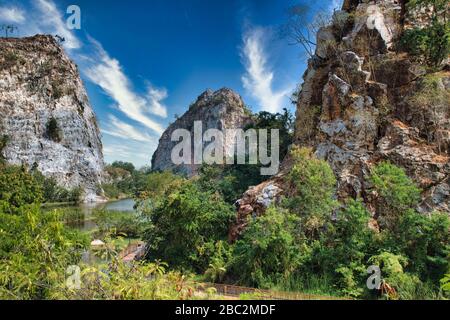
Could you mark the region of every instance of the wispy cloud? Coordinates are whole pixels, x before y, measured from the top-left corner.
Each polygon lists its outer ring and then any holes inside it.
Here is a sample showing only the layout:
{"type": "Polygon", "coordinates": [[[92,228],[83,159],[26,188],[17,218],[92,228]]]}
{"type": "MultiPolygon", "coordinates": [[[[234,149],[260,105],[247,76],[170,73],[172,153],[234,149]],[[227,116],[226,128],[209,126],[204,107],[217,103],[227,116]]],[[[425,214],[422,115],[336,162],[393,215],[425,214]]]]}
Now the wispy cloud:
{"type": "Polygon", "coordinates": [[[112,136],[123,139],[129,139],[137,141],[146,142],[152,141],[152,138],[146,133],[140,131],[134,127],[120,120],[116,117],[112,115],[108,115],[108,122],[102,130],[103,133],[112,136]]]}
{"type": "Polygon", "coordinates": [[[141,155],[142,150],[155,150],[158,139],[143,130],[139,125],[135,127],[128,123],[127,120],[132,120],[160,135],[164,129],[162,124],[152,119],[149,115],[153,115],[163,118],[167,117],[167,108],[163,102],[168,96],[167,90],[163,88],[157,88],[149,84],[142,94],[138,94],[133,88],[133,84],[125,74],[121,63],[112,57],[105,51],[100,43],[94,39],[90,38],[86,41],[66,26],[65,9],[61,7],[53,0],[29,0],[30,10],[24,11],[20,7],[10,6],[0,6],[0,21],[15,23],[19,28],[19,35],[24,36],[31,36],[37,34],[45,34],[58,35],[65,38],[63,45],[68,51],[70,57],[78,63],[81,71],[87,78],[95,84],[115,102],[114,106],[123,113],[123,117],[108,116],[102,124],[102,132],[108,136],[104,138],[105,155],[109,160],[124,159],[128,161],[140,163],[148,163],[150,155],[146,154],[141,155]],[[123,147],[122,143],[126,138],[128,148],[123,147]]]}
{"type": "Polygon", "coordinates": [[[148,100],[150,107],[150,111],[154,114],[163,118],[167,118],[167,108],[166,106],[162,104],[162,101],[166,99],[168,97],[168,93],[166,89],[159,89],[149,85],[148,88],[147,100],[148,100]]]}
{"type": "Polygon", "coordinates": [[[140,123],[161,135],[164,129],[161,124],[151,119],[147,114],[152,111],[147,100],[133,91],[131,82],[124,73],[119,61],[109,56],[109,55],[97,41],[91,38],[91,41],[97,49],[97,56],[96,63],[84,71],[89,80],[101,87],[105,93],[115,101],[118,109],[131,119],[140,123]]]}
{"type": "Polygon", "coordinates": [[[265,33],[263,28],[253,28],[245,32],[243,39],[242,57],[243,57],[246,70],[246,74],[242,78],[243,84],[248,93],[256,99],[264,111],[275,112],[279,112],[283,107],[283,103],[286,97],[292,90],[292,88],[288,88],[278,91],[273,89],[274,74],[267,62],[267,54],[265,51],[263,46],[265,33]]]}
{"type": "Polygon", "coordinates": [[[103,149],[103,152],[107,161],[110,162],[117,161],[117,160],[134,163],[137,166],[141,166],[150,165],[151,155],[156,148],[157,147],[152,145],[149,149],[148,143],[136,142],[131,142],[126,145],[122,144],[112,141],[107,141],[110,142],[106,144],[103,149]],[[148,152],[143,152],[143,150],[146,151],[148,150],[148,152]]]}
{"type": "Polygon", "coordinates": [[[21,23],[25,21],[25,14],[23,10],[17,7],[0,7],[0,21],[6,22],[17,23],[21,23]]]}

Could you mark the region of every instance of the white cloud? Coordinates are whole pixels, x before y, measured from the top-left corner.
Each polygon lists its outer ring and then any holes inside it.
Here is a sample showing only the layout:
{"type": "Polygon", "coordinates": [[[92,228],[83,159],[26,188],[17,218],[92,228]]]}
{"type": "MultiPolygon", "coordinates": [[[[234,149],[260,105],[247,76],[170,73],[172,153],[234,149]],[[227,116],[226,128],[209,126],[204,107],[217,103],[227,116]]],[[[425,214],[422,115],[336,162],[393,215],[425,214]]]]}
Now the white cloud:
{"type": "Polygon", "coordinates": [[[166,89],[159,89],[155,88],[150,85],[148,87],[148,91],[147,98],[150,105],[150,111],[154,114],[163,118],[167,118],[167,107],[160,102],[162,101],[168,97],[168,94],[166,89]]]}
{"type": "Polygon", "coordinates": [[[149,118],[147,113],[152,111],[147,100],[134,92],[130,81],[124,73],[118,60],[111,58],[98,42],[91,38],[91,41],[97,49],[98,55],[98,62],[92,66],[85,69],[85,73],[89,80],[101,87],[105,93],[113,99],[117,104],[118,109],[131,119],[140,123],[159,134],[164,131],[162,125],[149,118]]]}
{"type": "Polygon", "coordinates": [[[138,166],[143,166],[150,165],[152,152],[156,149],[156,146],[149,146],[148,143],[136,142],[132,142],[126,145],[118,143],[114,141],[108,141],[108,143],[104,146],[103,151],[105,158],[106,162],[111,163],[115,161],[121,161],[130,162],[138,166]]]}
{"type": "MultiPolygon", "coordinates": [[[[66,25],[65,10],[57,6],[55,0],[30,0],[33,9],[26,12],[17,7],[0,7],[0,21],[17,23],[20,36],[31,36],[37,34],[45,34],[58,35],[65,38],[63,45],[68,51],[69,55],[80,64],[80,68],[87,78],[97,85],[111,98],[115,101],[115,105],[127,118],[135,121],[152,130],[161,135],[165,128],[158,122],[150,118],[151,113],[163,118],[167,117],[167,108],[163,102],[168,96],[167,90],[163,88],[159,89],[149,85],[146,92],[141,95],[134,91],[132,83],[125,74],[119,61],[111,57],[96,40],[89,38],[90,42],[83,43],[66,25]]],[[[140,128],[136,128],[120,119],[110,116],[104,126],[102,132],[107,135],[103,140],[105,157],[109,160],[122,160],[140,164],[148,164],[151,152],[155,150],[157,145],[157,139],[140,128]],[[126,148],[121,142],[126,139],[126,148]],[[148,153],[142,152],[148,149],[148,153]]]]}
{"type": "Polygon", "coordinates": [[[25,21],[25,15],[24,11],[19,8],[15,7],[0,7],[0,21],[15,23],[21,23],[25,21]]]}
{"type": "Polygon", "coordinates": [[[105,129],[102,129],[102,132],[108,135],[124,139],[129,139],[137,141],[146,142],[152,141],[152,138],[146,133],[140,131],[134,127],[120,120],[116,117],[110,114],[108,117],[109,120],[107,124],[105,129]]]}
{"type": "Polygon", "coordinates": [[[244,34],[243,40],[244,44],[242,52],[242,55],[245,61],[246,74],[242,78],[243,84],[248,93],[256,99],[264,111],[273,112],[278,112],[282,110],[285,99],[292,89],[291,87],[283,90],[277,91],[273,89],[273,83],[274,75],[267,64],[267,55],[263,47],[264,28],[253,28],[244,34]]]}

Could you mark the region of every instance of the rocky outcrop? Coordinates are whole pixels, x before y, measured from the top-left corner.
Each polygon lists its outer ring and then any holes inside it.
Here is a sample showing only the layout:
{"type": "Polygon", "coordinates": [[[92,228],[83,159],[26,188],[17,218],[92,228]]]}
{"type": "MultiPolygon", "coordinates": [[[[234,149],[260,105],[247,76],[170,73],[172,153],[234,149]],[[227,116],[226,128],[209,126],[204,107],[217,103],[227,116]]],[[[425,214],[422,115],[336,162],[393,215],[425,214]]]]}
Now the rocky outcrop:
{"type": "MultiPolygon", "coordinates": [[[[241,97],[230,89],[224,88],[215,92],[208,90],[199,96],[196,102],[192,104],[187,112],[168,127],[160,139],[158,147],[153,156],[152,161],[152,169],[156,171],[170,170],[191,176],[196,175],[199,165],[194,164],[194,122],[201,121],[203,133],[210,129],[217,129],[223,131],[227,129],[242,129],[252,122],[251,113],[247,110],[241,97]],[[171,158],[172,150],[179,141],[172,141],[172,133],[178,129],[185,129],[191,132],[192,142],[192,160],[190,164],[175,165],[171,158]]],[[[233,141],[224,140],[224,154],[234,154],[234,145],[233,141]]]]}
{"type": "Polygon", "coordinates": [[[0,39],[0,112],[2,116],[0,120],[1,136],[8,136],[8,142],[2,154],[10,164],[26,164],[29,168],[36,167],[46,176],[55,178],[60,185],[67,188],[82,187],[84,191],[84,201],[90,202],[99,200],[97,192],[101,180],[104,165],[102,151],[102,145],[95,115],[89,103],[87,95],[75,64],[71,62],[59,44],[50,36],[36,36],[31,38],[15,39],[0,39]]]}
{"type": "MultiPolygon", "coordinates": [[[[383,1],[349,1],[344,2],[344,11],[336,12],[331,26],[324,28],[319,32],[316,56],[310,59],[298,101],[295,140],[295,145],[313,148],[317,156],[328,161],[334,171],[338,181],[337,195],[340,199],[361,197],[376,217],[376,197],[368,180],[372,167],[381,161],[386,160],[404,168],[410,177],[424,190],[419,210],[425,213],[435,210],[450,212],[450,172],[449,151],[450,133],[449,129],[450,113],[450,72],[444,71],[427,75],[424,66],[414,62],[413,58],[398,50],[397,43],[406,22],[408,26],[423,25],[425,17],[418,18],[405,12],[404,1],[389,0],[383,1]]],[[[260,209],[254,206],[255,200],[261,196],[264,186],[273,183],[281,188],[280,176],[249,191],[238,203],[238,219],[231,232],[231,240],[235,240],[245,225],[246,217],[253,214],[261,214],[260,209]]]]}

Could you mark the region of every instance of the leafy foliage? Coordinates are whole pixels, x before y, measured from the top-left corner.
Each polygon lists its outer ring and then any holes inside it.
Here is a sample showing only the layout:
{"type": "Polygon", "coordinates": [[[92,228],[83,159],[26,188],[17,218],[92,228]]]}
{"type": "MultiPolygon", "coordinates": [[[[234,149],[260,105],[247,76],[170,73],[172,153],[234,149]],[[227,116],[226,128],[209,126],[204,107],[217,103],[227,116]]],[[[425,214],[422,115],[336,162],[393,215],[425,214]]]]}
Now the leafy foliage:
{"type": "Polygon", "coordinates": [[[41,202],[43,198],[42,187],[32,174],[30,174],[26,168],[22,166],[12,166],[4,164],[0,164],[0,212],[6,213],[15,214],[24,206],[37,204],[41,202]]]}
{"type": "Polygon", "coordinates": [[[24,168],[10,166],[1,168],[0,178],[0,267],[2,271],[0,277],[0,298],[9,299],[40,299],[47,298],[50,290],[60,279],[61,275],[65,274],[66,267],[77,262],[86,243],[85,238],[76,232],[67,230],[62,223],[62,219],[58,211],[46,212],[41,212],[39,208],[42,197],[41,187],[24,168]]]}
{"type": "Polygon", "coordinates": [[[184,181],[165,194],[162,200],[150,214],[150,225],[146,233],[146,240],[149,246],[149,258],[167,261],[171,266],[201,271],[205,270],[209,260],[206,249],[209,244],[226,238],[229,224],[234,215],[232,208],[224,203],[220,195],[203,191],[194,183],[190,181],[184,181]]]}
{"type": "Polygon", "coordinates": [[[38,183],[42,186],[43,198],[43,203],[63,203],[68,202],[79,203],[82,193],[82,188],[78,187],[71,189],[67,189],[62,187],[58,185],[57,181],[53,178],[48,178],[46,177],[36,169],[32,171],[33,176],[38,183]]]}
{"type": "Polygon", "coordinates": [[[298,227],[298,217],[285,211],[274,208],[269,208],[264,216],[251,220],[248,227],[241,240],[236,243],[232,265],[232,269],[239,278],[241,282],[259,287],[270,287],[278,282],[291,276],[300,263],[302,254],[302,247],[297,243],[298,227]]]}
{"type": "Polygon", "coordinates": [[[254,124],[250,125],[245,129],[265,129],[269,130],[274,129],[279,129],[280,158],[283,159],[289,153],[289,148],[293,141],[294,125],[295,121],[293,115],[286,109],[284,109],[283,113],[277,113],[275,114],[263,111],[256,115],[254,124]]]}
{"type": "Polygon", "coordinates": [[[113,236],[124,235],[129,238],[136,238],[142,235],[143,229],[143,225],[141,220],[136,214],[129,212],[125,212],[106,210],[96,210],[94,213],[95,221],[98,227],[101,234],[112,234],[113,236]]]}
{"type": "Polygon", "coordinates": [[[288,198],[284,200],[284,206],[301,217],[304,222],[304,227],[312,237],[317,236],[320,230],[331,215],[332,211],[336,208],[337,203],[333,198],[336,185],[336,179],[332,170],[326,161],[320,160],[314,157],[311,149],[303,148],[294,148],[291,153],[292,160],[294,164],[287,178],[288,181],[291,185],[291,193],[288,198]]]}
{"type": "Polygon", "coordinates": [[[436,68],[440,66],[444,59],[446,59],[450,53],[450,24],[447,20],[448,0],[413,0],[408,2],[408,9],[418,9],[426,7],[432,7],[433,16],[430,24],[423,28],[417,28],[406,30],[401,40],[401,45],[412,54],[421,57],[431,68],[436,68]]]}
{"type": "Polygon", "coordinates": [[[61,130],[57,121],[54,117],[51,117],[47,123],[46,126],[46,134],[49,139],[55,142],[60,142],[62,138],[62,134],[61,130]]]}
{"type": "Polygon", "coordinates": [[[127,162],[117,161],[112,164],[105,167],[105,170],[108,174],[110,179],[109,183],[102,184],[100,187],[104,192],[106,197],[113,199],[128,197],[137,195],[140,191],[145,189],[145,186],[148,180],[147,173],[145,168],[138,170],[136,170],[133,164],[127,162]]]}
{"type": "Polygon", "coordinates": [[[393,231],[398,227],[398,222],[401,217],[408,210],[415,207],[417,205],[420,198],[420,191],[417,187],[406,174],[404,170],[387,162],[382,162],[373,169],[370,179],[379,198],[377,212],[379,216],[379,221],[382,227],[387,228],[393,231]]]}

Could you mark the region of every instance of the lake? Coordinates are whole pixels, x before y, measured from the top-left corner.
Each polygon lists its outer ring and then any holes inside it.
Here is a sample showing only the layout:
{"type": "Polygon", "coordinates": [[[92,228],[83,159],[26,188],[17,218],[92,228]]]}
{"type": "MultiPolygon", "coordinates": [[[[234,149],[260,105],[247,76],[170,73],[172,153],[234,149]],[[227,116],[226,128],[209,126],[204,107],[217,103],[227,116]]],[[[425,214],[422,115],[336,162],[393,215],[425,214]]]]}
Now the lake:
{"type": "Polygon", "coordinates": [[[124,212],[135,213],[136,211],[134,208],[136,202],[132,199],[123,199],[121,200],[108,202],[106,203],[99,203],[72,205],[55,206],[44,208],[47,210],[62,209],[66,212],[70,212],[71,217],[68,220],[67,225],[72,228],[76,229],[83,232],[89,232],[94,231],[97,227],[94,218],[93,214],[95,210],[104,210],[109,211],[124,212]]]}

